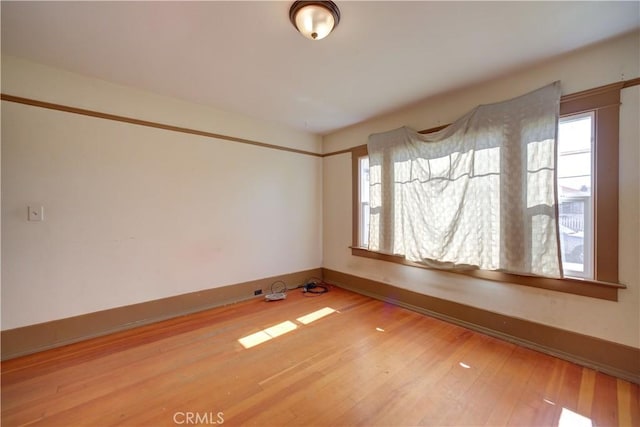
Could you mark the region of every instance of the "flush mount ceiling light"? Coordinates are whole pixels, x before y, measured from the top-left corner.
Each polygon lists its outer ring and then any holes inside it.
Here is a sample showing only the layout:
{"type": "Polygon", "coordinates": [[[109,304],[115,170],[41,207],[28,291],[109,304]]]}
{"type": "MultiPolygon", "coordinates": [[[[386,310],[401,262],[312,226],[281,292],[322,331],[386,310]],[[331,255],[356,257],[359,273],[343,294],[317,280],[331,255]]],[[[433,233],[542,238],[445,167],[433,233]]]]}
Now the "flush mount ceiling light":
{"type": "Polygon", "coordinates": [[[338,25],[340,18],[340,12],[336,4],[331,1],[295,1],[292,5],[289,12],[290,21],[304,37],[314,40],[319,40],[327,36],[338,25]]]}

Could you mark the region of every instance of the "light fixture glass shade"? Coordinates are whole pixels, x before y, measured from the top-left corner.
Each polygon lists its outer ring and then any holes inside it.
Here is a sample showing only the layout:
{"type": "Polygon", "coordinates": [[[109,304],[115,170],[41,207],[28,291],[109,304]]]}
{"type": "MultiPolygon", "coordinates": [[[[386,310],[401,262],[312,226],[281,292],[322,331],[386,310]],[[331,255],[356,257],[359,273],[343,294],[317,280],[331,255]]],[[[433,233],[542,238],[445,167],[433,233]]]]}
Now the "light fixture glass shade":
{"type": "Polygon", "coordinates": [[[314,40],[320,40],[327,36],[339,22],[340,16],[338,8],[333,2],[327,1],[296,1],[292,6],[290,10],[290,19],[298,31],[307,38],[314,40]]]}

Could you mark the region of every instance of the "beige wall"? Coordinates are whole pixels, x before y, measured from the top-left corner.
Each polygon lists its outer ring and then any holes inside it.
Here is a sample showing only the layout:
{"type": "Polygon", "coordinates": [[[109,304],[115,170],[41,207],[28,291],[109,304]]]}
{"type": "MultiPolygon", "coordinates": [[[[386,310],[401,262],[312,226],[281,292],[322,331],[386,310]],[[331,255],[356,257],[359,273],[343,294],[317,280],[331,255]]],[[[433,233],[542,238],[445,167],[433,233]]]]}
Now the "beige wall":
{"type": "MultiPolygon", "coordinates": [[[[2,330],[245,281],[321,267],[321,243],[322,160],[318,157],[173,132],[22,105],[2,101],[2,330]],[[27,222],[27,205],[44,205],[44,222],[27,222]]],[[[2,60],[2,89],[3,93],[250,139],[316,152],[320,149],[321,138],[272,124],[107,83],[7,57],[2,60]]]]}
{"type": "MultiPolygon", "coordinates": [[[[507,315],[549,325],[635,347],[640,347],[640,248],[639,203],[640,161],[638,147],[640,138],[638,126],[640,90],[637,86],[623,90],[621,113],[620,182],[620,281],[629,287],[619,292],[619,302],[613,302],[515,285],[474,279],[450,273],[414,268],[386,262],[351,256],[349,248],[351,241],[351,162],[349,153],[325,157],[323,168],[324,189],[323,208],[324,216],[323,267],[391,284],[399,287],[507,315]]],[[[640,33],[634,33],[554,60],[531,69],[520,71],[490,82],[432,98],[407,109],[356,125],[324,137],[324,153],[365,144],[369,134],[407,125],[417,129],[424,129],[451,122],[477,104],[493,102],[516,96],[556,80],[561,80],[564,93],[573,93],[640,75],[640,33]]]]}

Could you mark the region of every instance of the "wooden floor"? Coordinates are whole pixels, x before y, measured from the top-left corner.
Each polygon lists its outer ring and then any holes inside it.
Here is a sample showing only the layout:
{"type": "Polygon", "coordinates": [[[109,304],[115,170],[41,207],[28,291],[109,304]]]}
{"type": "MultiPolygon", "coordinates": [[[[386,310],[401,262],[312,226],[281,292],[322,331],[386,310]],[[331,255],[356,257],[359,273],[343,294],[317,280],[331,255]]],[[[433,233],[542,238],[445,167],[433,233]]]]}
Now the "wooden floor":
{"type": "Polygon", "coordinates": [[[2,363],[2,427],[35,424],[51,426],[106,425],[140,426],[212,424],[237,425],[318,425],[407,426],[412,425],[640,426],[639,389],[637,385],[372,299],[333,287],[330,293],[306,298],[300,291],[290,292],[287,300],[268,303],[258,299],[184,317],[2,363]]]}

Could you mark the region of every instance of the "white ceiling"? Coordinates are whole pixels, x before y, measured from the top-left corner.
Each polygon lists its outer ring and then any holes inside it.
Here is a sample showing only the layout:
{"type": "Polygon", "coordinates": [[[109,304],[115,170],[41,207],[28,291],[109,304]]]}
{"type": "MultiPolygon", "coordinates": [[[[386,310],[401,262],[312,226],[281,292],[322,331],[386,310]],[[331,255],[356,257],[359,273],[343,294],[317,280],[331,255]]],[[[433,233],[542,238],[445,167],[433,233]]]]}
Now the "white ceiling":
{"type": "Polygon", "coordinates": [[[476,83],[629,31],[640,26],[640,2],[456,2],[336,1],[343,15],[337,29],[323,41],[309,41],[296,32],[289,21],[288,10],[292,2],[271,1],[241,2],[1,2],[2,53],[16,56],[90,76],[284,124],[302,130],[324,134],[454,88],[476,83]]]}

